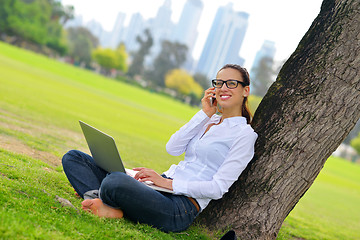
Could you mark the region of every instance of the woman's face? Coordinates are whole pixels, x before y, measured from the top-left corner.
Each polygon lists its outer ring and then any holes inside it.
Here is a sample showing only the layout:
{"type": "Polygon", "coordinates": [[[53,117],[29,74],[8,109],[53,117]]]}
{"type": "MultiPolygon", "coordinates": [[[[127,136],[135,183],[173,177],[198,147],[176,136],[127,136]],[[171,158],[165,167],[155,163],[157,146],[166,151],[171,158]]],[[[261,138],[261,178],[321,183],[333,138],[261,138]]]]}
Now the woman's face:
{"type": "MultiPolygon", "coordinates": [[[[220,88],[215,88],[216,99],[218,104],[224,109],[239,111],[241,114],[242,105],[244,97],[248,97],[250,91],[249,86],[243,87],[240,83],[236,88],[230,89],[225,84],[220,88]]],[[[226,68],[219,71],[216,78],[220,80],[226,81],[231,79],[232,80],[236,80],[244,82],[242,78],[241,74],[238,70],[230,68],[226,68]]]]}

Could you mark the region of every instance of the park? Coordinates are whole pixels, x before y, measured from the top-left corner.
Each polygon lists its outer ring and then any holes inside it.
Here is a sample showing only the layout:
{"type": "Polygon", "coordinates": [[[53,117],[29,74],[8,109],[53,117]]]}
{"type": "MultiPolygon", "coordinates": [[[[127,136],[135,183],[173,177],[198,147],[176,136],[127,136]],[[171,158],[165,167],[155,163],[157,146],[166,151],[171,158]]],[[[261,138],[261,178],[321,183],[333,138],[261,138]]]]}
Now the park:
{"type": "Polygon", "coordinates": [[[359,239],[360,219],[360,165],[331,156],[359,119],[360,113],[359,49],[358,40],[359,25],[358,16],[359,2],[350,1],[324,1],[321,11],[293,54],[284,65],[276,81],[271,87],[256,110],[253,125],[259,136],[254,159],[223,199],[212,203],[199,217],[198,221],[185,232],[167,234],[144,225],[134,224],[126,220],[100,219],[83,212],[79,207],[81,200],[77,199],[62,170],[60,159],[67,150],[75,147],[81,150],[87,151],[86,143],[81,135],[78,120],[89,122],[113,135],[126,163],[131,166],[151,166],[158,171],[164,171],[168,166],[181,160],[167,155],[164,146],[170,135],[186,122],[199,109],[171,98],[93,73],[4,43],[0,43],[0,144],[0,181],[2,192],[0,214],[1,218],[0,237],[4,239],[77,239],[99,238],[142,239],[218,239],[230,226],[243,239],[359,239]],[[66,204],[58,199],[65,199],[71,202],[66,204]]]}

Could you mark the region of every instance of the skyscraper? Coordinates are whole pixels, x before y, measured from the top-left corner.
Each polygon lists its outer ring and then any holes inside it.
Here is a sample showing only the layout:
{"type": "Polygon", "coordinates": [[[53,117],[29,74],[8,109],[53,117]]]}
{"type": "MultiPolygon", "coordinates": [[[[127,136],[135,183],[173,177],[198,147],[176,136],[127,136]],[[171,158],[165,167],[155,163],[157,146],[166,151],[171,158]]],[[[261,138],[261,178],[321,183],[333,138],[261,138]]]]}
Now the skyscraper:
{"type": "Polygon", "coordinates": [[[138,50],[138,44],[136,40],[137,36],[142,34],[142,33],[146,27],[146,25],[145,21],[143,17],[140,13],[136,13],[132,15],[132,16],[129,24],[125,31],[123,40],[125,44],[127,52],[128,51],[129,52],[138,50]]]}
{"type": "MultiPolygon", "coordinates": [[[[259,64],[261,59],[265,57],[272,59],[274,58],[276,50],[275,46],[275,42],[267,40],[265,40],[262,45],[260,49],[256,54],[251,68],[252,70],[259,66],[259,64]]],[[[252,71],[250,72],[250,76],[253,76],[252,71]]]]}
{"type": "Polygon", "coordinates": [[[234,12],[232,2],[227,5],[219,8],[217,12],[205,44],[197,66],[197,72],[204,74],[209,78],[214,78],[219,68],[228,63],[236,63],[242,65],[245,61],[239,57],[239,53],[247,28],[249,14],[244,12],[234,12]]]}
{"type": "Polygon", "coordinates": [[[189,52],[191,54],[197,38],[198,33],[197,28],[202,12],[204,6],[202,0],[187,0],[182,11],[178,24],[176,26],[172,35],[172,41],[182,43],[188,46],[189,52]]]}
{"type": "Polygon", "coordinates": [[[170,38],[173,27],[173,24],[171,20],[171,16],[172,12],[171,7],[171,0],[165,0],[164,3],[159,9],[155,18],[149,20],[149,24],[151,33],[153,38],[153,45],[151,49],[150,57],[149,61],[151,61],[160,53],[161,49],[161,44],[163,40],[169,40],[170,38]]]}
{"type": "Polygon", "coordinates": [[[273,74],[273,61],[275,54],[276,50],[275,46],[275,42],[267,40],[265,40],[262,45],[259,51],[257,51],[254,61],[252,65],[250,73],[251,85],[251,93],[262,97],[266,94],[267,90],[275,79],[274,80],[275,76],[273,74]],[[264,59],[266,61],[261,61],[264,59]]]}
{"type": "Polygon", "coordinates": [[[172,36],[172,42],[178,42],[184,44],[188,47],[188,51],[186,63],[184,65],[185,69],[191,72],[193,71],[193,63],[194,61],[192,55],[193,49],[197,39],[198,33],[197,28],[202,12],[204,6],[202,0],[187,0],[182,11],[178,24],[175,27],[172,36]]]}
{"type": "Polygon", "coordinates": [[[111,33],[111,37],[109,43],[109,45],[110,47],[115,49],[119,44],[122,40],[124,32],[124,23],[126,15],[125,13],[118,12],[117,18],[112,31],[111,33]]]}

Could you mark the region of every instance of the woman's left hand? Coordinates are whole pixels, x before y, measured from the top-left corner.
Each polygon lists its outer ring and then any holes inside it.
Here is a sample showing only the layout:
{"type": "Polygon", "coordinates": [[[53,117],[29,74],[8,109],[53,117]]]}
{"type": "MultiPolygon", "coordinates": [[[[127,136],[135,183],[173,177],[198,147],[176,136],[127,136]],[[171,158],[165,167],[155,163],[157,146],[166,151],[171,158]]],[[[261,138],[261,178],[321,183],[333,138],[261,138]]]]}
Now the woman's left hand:
{"type": "Polygon", "coordinates": [[[139,171],[135,174],[134,178],[139,181],[141,182],[150,181],[154,183],[157,186],[163,187],[168,189],[173,190],[172,185],[172,181],[173,180],[164,178],[152,169],[141,167],[137,168],[133,168],[134,171],[139,171]]]}

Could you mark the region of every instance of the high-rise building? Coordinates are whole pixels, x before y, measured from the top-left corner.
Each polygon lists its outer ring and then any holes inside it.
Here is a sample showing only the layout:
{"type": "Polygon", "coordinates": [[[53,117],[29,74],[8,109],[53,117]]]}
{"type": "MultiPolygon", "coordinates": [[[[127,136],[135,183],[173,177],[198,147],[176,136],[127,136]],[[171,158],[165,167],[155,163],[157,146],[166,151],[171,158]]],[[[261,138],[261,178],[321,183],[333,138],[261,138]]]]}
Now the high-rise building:
{"type": "Polygon", "coordinates": [[[251,87],[251,93],[262,97],[265,95],[267,90],[275,79],[275,77],[272,72],[273,72],[273,61],[275,54],[276,50],[275,46],[275,42],[267,40],[265,40],[262,45],[260,49],[256,54],[250,71],[251,87]],[[267,58],[266,62],[262,62],[263,58],[267,58]]]}
{"type": "Polygon", "coordinates": [[[178,24],[176,26],[172,35],[172,40],[176,42],[182,43],[188,46],[189,51],[187,52],[191,53],[196,42],[197,37],[198,33],[197,28],[202,12],[204,6],[202,0],[187,0],[182,11],[178,24]]]}
{"type": "Polygon", "coordinates": [[[124,22],[127,14],[119,12],[117,16],[117,18],[112,31],[111,33],[111,37],[109,41],[109,45],[110,47],[115,49],[119,44],[122,41],[124,32],[124,22]]]}
{"type": "Polygon", "coordinates": [[[85,24],[85,27],[95,36],[99,39],[99,42],[101,46],[103,46],[108,47],[109,45],[110,33],[104,30],[100,22],[97,21],[93,19],[85,24]]]}
{"type": "Polygon", "coordinates": [[[243,65],[244,61],[239,55],[239,53],[247,28],[249,14],[244,12],[234,12],[232,2],[227,5],[219,8],[217,12],[205,44],[197,66],[197,72],[204,74],[209,78],[215,78],[216,72],[224,65],[228,63],[234,63],[243,65]]]}
{"type": "Polygon", "coordinates": [[[172,12],[171,7],[171,0],[165,0],[163,5],[159,8],[156,16],[154,19],[150,19],[149,22],[150,29],[153,39],[153,45],[151,49],[150,58],[148,58],[148,62],[154,60],[161,50],[161,45],[162,41],[171,39],[171,35],[174,25],[171,20],[171,16],[172,12]]]}
{"type": "Polygon", "coordinates": [[[146,23],[143,17],[140,13],[136,13],[132,15],[132,16],[129,24],[125,31],[123,40],[125,44],[127,52],[135,51],[139,48],[138,44],[136,40],[137,35],[141,35],[146,27],[146,23]]]}
{"type": "Polygon", "coordinates": [[[261,50],[258,50],[255,56],[251,69],[250,76],[254,75],[253,74],[253,69],[257,68],[262,58],[267,57],[273,60],[276,52],[275,42],[267,40],[265,40],[262,45],[260,49],[261,50]]]}
{"type": "Polygon", "coordinates": [[[188,48],[187,60],[184,66],[188,71],[193,72],[193,65],[194,61],[192,55],[193,50],[197,39],[198,33],[197,28],[202,12],[204,6],[202,0],[187,0],[184,6],[178,23],[175,27],[172,36],[172,41],[181,43],[186,45],[188,48]]]}

